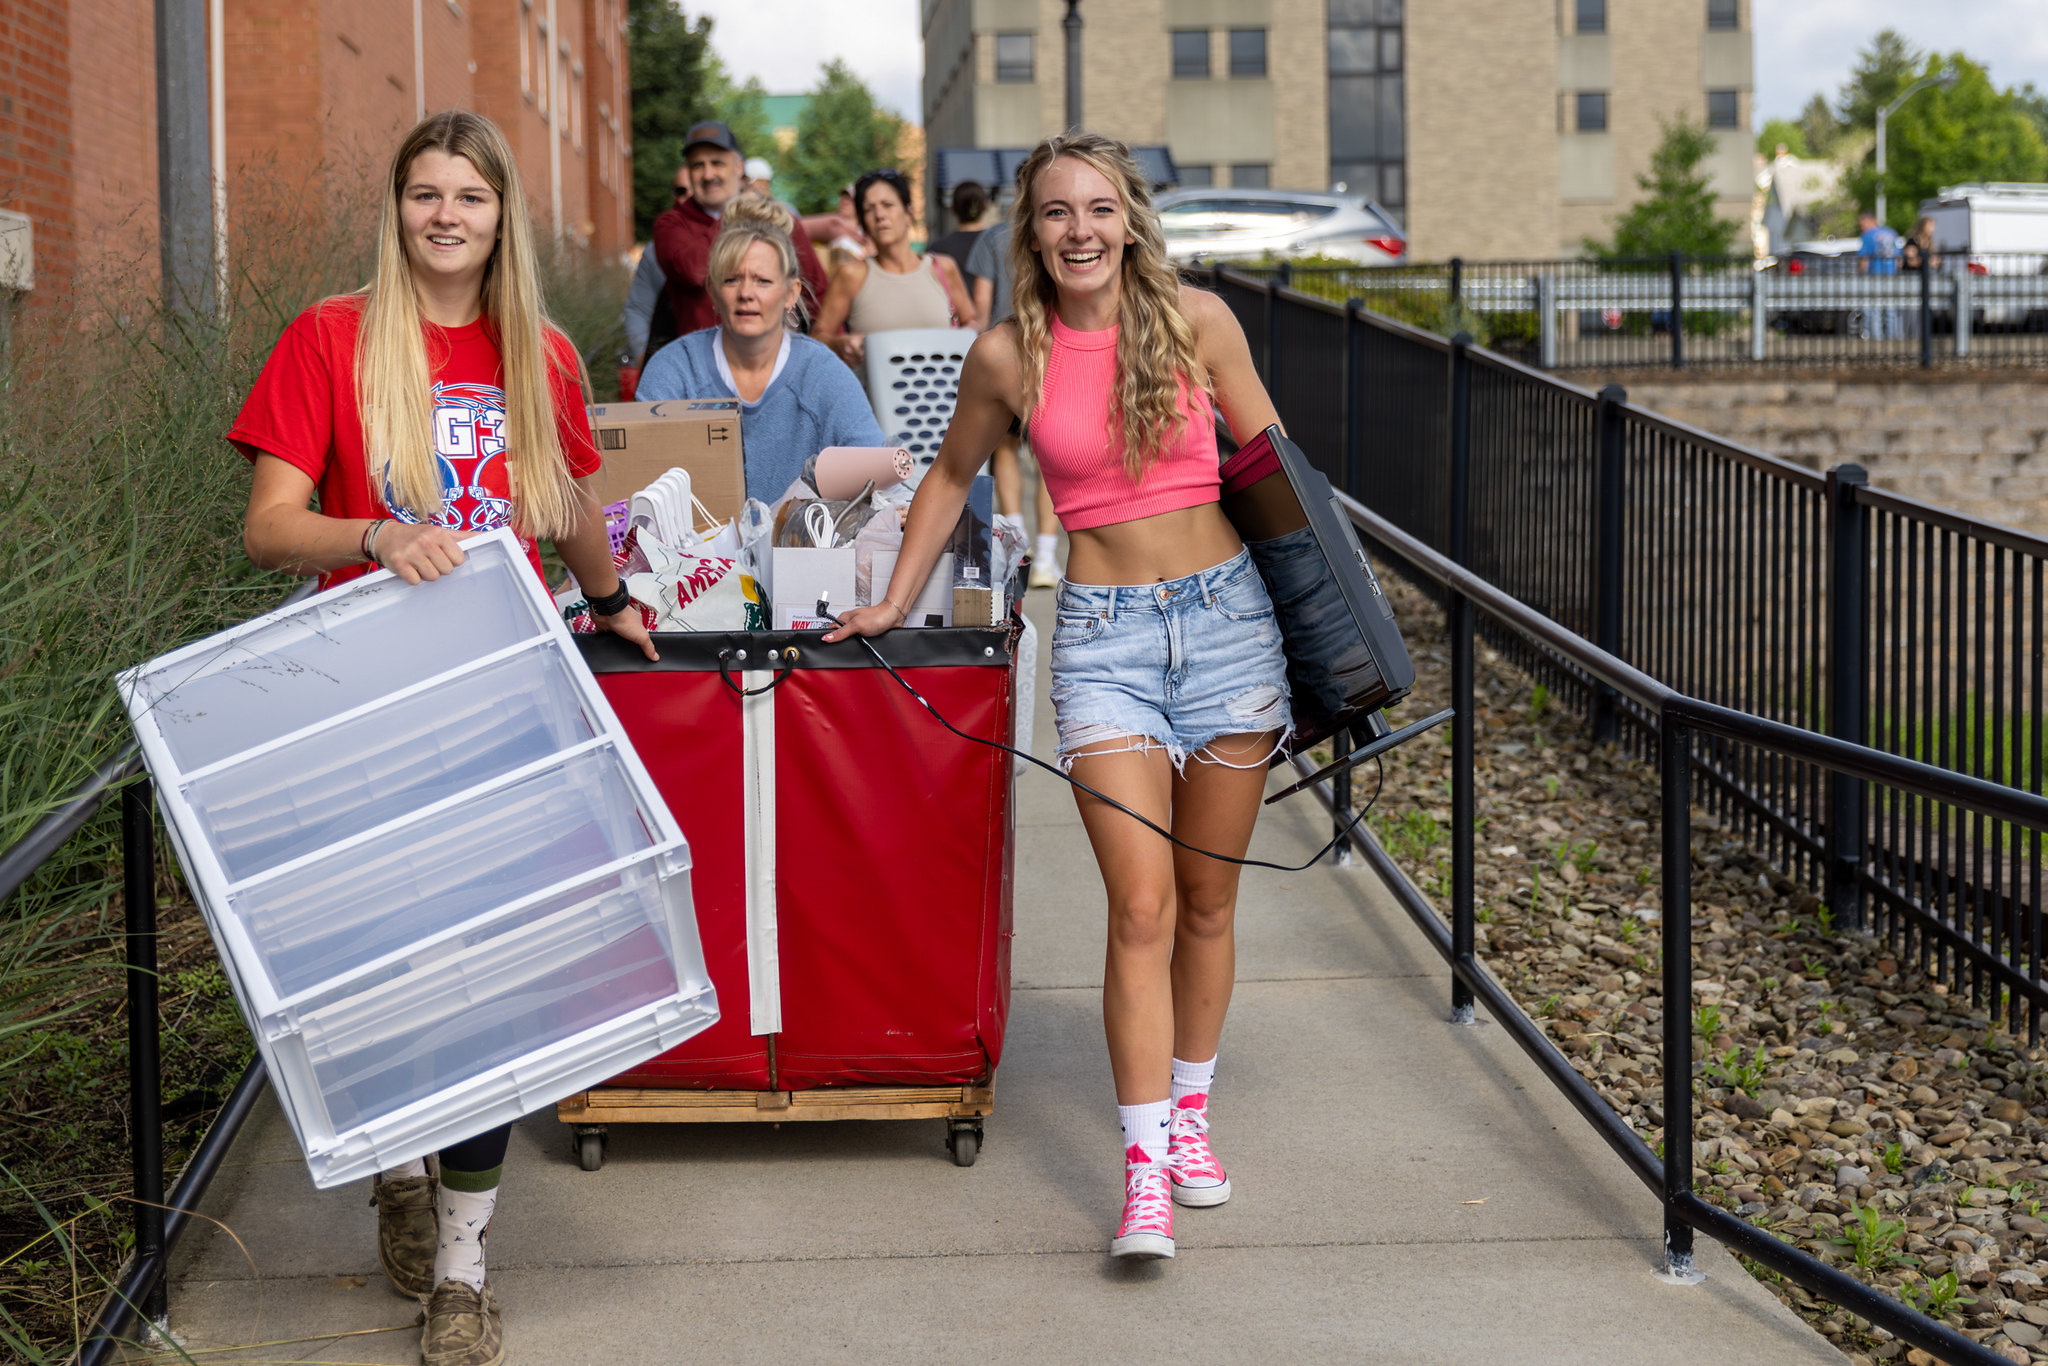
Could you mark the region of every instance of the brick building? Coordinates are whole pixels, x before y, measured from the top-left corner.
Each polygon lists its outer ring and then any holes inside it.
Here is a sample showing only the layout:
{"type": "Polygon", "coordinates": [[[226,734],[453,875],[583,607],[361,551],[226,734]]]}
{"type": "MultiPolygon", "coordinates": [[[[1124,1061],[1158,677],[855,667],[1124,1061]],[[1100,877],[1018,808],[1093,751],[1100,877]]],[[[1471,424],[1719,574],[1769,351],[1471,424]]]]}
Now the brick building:
{"type": "MultiPolygon", "coordinates": [[[[1746,222],[1752,186],[1750,0],[1276,0],[1082,0],[1081,90],[1085,125],[1135,144],[1166,144],[1186,185],[1344,188],[1374,197],[1407,227],[1415,259],[1572,256],[1633,200],[1664,120],[1679,114],[1710,127],[1718,144],[1710,168],[1722,216],[1746,222]]],[[[925,125],[931,147],[1026,147],[1065,124],[1064,0],[923,0],[925,125]]]]}
{"type": "MultiPolygon", "coordinates": [[[[355,177],[380,176],[396,137],[423,113],[449,107],[471,108],[498,121],[514,146],[536,226],[601,253],[620,253],[632,244],[630,86],[624,0],[231,0],[216,43],[213,133],[232,244],[238,196],[259,194],[274,169],[355,177]]],[[[157,236],[155,45],[152,6],[131,0],[9,0],[0,6],[0,207],[31,219],[35,246],[35,296],[62,297],[82,260],[111,253],[154,262],[157,236]]],[[[204,14],[196,2],[176,10],[204,14]]]]}

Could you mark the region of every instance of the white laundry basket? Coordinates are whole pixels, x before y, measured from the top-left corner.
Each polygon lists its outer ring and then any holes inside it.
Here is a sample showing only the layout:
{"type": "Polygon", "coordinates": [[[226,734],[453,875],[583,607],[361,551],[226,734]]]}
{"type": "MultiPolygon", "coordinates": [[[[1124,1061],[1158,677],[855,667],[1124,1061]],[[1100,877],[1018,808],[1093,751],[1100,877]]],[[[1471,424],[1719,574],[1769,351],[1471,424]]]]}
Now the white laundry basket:
{"type": "Polygon", "coordinates": [[[718,1019],[690,897],[688,846],[515,538],[505,530],[465,542],[466,562],[436,582],[412,586],[379,571],[127,671],[119,681],[172,841],[317,1186],[329,1187],[431,1152],[544,1107],[677,1045],[718,1019]]]}
{"type": "Polygon", "coordinates": [[[928,466],[936,455],[952,415],[964,358],[976,334],[970,329],[907,329],[867,334],[865,345],[867,391],[880,425],[889,443],[908,450],[919,463],[928,466]]]}

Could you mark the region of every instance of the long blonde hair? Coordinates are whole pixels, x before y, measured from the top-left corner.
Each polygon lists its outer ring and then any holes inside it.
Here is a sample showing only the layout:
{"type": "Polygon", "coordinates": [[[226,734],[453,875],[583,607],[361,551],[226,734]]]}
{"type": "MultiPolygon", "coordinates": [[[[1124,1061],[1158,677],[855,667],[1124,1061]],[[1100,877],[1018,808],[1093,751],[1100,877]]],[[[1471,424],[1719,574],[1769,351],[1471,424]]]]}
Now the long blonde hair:
{"type": "Polygon", "coordinates": [[[357,349],[358,398],[371,491],[422,519],[432,519],[442,508],[443,491],[431,430],[431,370],[400,217],[404,188],[414,160],[427,150],[467,159],[500,199],[499,234],[482,283],[482,315],[502,358],[506,458],[517,526],[522,534],[552,538],[574,531],[584,512],[557,429],[551,372],[562,361],[552,352],[561,335],[545,315],[536,267],[537,249],[513,153],[500,130],[487,117],[453,109],[427,117],[406,133],[393,157],[379,217],[377,262],[373,279],[365,291],[357,349]]]}
{"type": "Polygon", "coordinates": [[[1120,431],[1123,465],[1135,481],[1187,422],[1180,404],[1180,384],[1206,390],[1209,378],[1199,356],[1196,329],[1181,306],[1179,276],[1166,257],[1162,230],[1145,177],[1123,143],[1098,134],[1077,130],[1049,137],[1038,144],[1017,171],[1010,247],[1014,284],[1014,315],[1024,366],[1024,411],[1029,416],[1037,406],[1050,354],[1056,286],[1036,247],[1034,220],[1037,178],[1057,159],[1070,156],[1096,169],[1120,192],[1127,234],[1135,240],[1122,253],[1115,385],[1112,393],[1111,422],[1120,431]]]}
{"type": "MultiPolygon", "coordinates": [[[[800,276],[800,265],[792,240],[798,224],[787,208],[771,199],[745,193],[729,202],[722,213],[720,228],[709,253],[706,282],[723,317],[722,282],[736,273],[746,252],[757,243],[767,244],[776,254],[785,287],[800,276]]],[[[799,288],[794,306],[801,315],[808,315],[803,293],[799,288]]]]}

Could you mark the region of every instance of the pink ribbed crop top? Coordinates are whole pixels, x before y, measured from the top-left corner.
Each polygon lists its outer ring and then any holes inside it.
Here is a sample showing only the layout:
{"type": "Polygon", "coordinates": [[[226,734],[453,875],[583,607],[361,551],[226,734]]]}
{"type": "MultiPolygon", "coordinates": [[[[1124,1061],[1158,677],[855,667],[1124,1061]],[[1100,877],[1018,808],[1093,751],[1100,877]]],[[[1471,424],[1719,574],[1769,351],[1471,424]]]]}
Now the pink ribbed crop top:
{"type": "Polygon", "coordinates": [[[1219,462],[1210,401],[1205,391],[1180,382],[1180,409],[1187,422],[1148,466],[1141,481],[1133,481],[1123,467],[1121,438],[1110,427],[1111,401],[1115,383],[1118,328],[1083,333],[1067,327],[1055,315],[1051,320],[1052,342],[1041,394],[1028,428],[1028,438],[1062,523],[1071,531],[1130,521],[1219,500],[1219,462]]]}

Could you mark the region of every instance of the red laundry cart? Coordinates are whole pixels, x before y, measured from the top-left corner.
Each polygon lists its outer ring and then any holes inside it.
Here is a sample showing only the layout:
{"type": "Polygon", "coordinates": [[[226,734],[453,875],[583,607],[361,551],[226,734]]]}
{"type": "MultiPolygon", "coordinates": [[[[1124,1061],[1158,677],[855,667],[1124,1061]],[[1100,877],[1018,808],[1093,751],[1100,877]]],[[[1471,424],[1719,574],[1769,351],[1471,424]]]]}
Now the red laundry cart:
{"type": "MultiPolygon", "coordinates": [[[[955,1162],[972,1165],[992,1103],[1009,1004],[1013,865],[1012,756],[952,734],[855,641],[825,645],[817,632],[657,635],[658,664],[612,635],[578,637],[585,658],[689,841],[696,915],[722,1018],[675,1050],[557,1105],[586,1171],[601,1167],[610,1123],[778,1121],[942,1118],[955,1162]]],[[[961,732],[1011,744],[1018,701],[1015,627],[897,630],[873,642],[883,657],[961,732]]]]}

